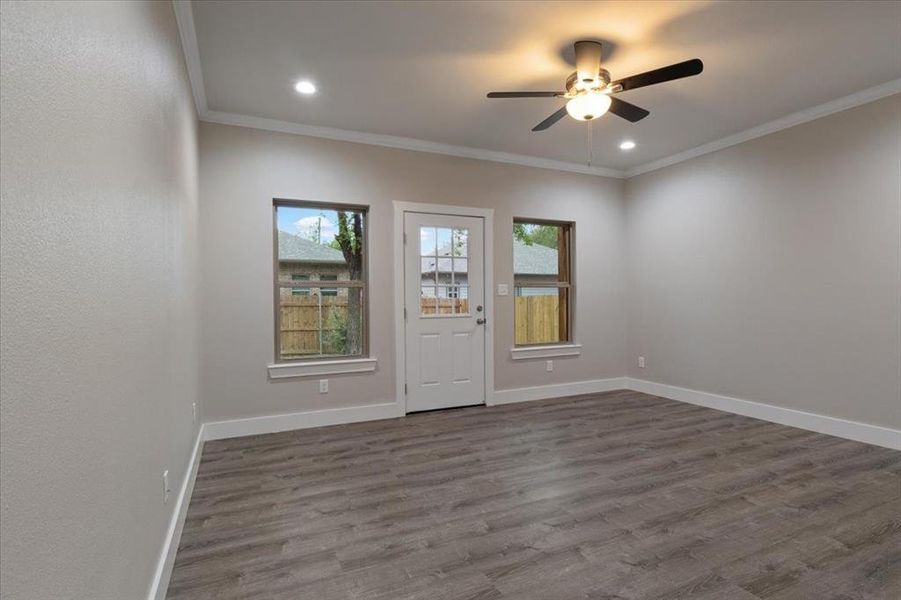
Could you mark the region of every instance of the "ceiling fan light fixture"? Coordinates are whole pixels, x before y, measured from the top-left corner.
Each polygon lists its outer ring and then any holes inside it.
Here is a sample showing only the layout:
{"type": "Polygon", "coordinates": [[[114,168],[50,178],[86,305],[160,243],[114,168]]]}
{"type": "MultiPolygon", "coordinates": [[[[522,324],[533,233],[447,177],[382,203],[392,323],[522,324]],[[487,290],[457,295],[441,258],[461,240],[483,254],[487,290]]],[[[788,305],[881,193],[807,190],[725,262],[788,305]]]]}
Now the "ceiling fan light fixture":
{"type": "Polygon", "coordinates": [[[611,103],[611,99],[608,95],[600,93],[588,93],[586,94],[581,94],[569,100],[566,105],[566,109],[570,116],[581,121],[589,121],[597,118],[603,115],[609,110],[611,103]]]}

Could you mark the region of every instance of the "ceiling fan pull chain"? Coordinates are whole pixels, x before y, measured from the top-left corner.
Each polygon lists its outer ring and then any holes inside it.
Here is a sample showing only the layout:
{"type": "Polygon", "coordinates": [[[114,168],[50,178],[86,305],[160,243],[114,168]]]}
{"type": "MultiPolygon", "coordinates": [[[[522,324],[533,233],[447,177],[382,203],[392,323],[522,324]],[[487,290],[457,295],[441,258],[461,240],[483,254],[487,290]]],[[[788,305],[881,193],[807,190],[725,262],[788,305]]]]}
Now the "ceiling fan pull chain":
{"type": "Polygon", "coordinates": [[[593,157],[593,121],[589,121],[587,131],[588,129],[588,167],[592,167],[593,157]]]}

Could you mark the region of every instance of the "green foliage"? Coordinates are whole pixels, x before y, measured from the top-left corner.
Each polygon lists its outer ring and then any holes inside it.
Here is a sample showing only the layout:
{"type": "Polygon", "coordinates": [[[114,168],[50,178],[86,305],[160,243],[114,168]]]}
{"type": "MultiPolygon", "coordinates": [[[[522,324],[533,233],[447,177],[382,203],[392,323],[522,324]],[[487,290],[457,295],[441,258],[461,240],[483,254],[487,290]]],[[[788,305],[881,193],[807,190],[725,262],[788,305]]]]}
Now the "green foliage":
{"type": "Polygon", "coordinates": [[[558,245],[558,241],[559,227],[553,225],[518,223],[514,223],[513,230],[514,238],[527,245],[531,245],[536,244],[550,248],[556,249],[558,245]]]}
{"type": "Polygon", "coordinates": [[[343,355],[347,354],[348,343],[347,334],[347,315],[344,310],[340,310],[335,306],[331,306],[328,315],[326,319],[325,328],[322,332],[323,353],[330,354],[343,355]]]}
{"type": "Polygon", "coordinates": [[[338,212],[338,231],[333,243],[337,244],[336,248],[342,250],[346,255],[361,256],[362,250],[362,236],[361,217],[359,213],[338,212]]]}

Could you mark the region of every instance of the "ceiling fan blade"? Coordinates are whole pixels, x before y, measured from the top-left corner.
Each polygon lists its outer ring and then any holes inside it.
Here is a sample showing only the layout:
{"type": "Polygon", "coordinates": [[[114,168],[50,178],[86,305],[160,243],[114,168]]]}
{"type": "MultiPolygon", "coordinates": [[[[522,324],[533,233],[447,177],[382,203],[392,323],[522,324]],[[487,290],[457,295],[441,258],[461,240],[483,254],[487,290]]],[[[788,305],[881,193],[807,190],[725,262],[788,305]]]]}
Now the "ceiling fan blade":
{"type": "Polygon", "coordinates": [[[649,111],[615,97],[611,97],[611,103],[609,112],[631,122],[637,122],[649,115],[649,111]]]}
{"type": "Polygon", "coordinates": [[[566,107],[564,106],[534,127],[532,129],[533,132],[542,131],[546,130],[557,122],[564,117],[567,113],[566,107]]]}
{"type": "Polygon", "coordinates": [[[519,98],[542,97],[556,97],[563,96],[566,92],[535,91],[525,91],[521,92],[491,92],[487,94],[487,98],[519,98]]]}
{"type": "Polygon", "coordinates": [[[619,85],[622,89],[619,91],[625,91],[700,74],[703,70],[703,62],[698,58],[686,61],[628,77],[612,82],[611,86],[619,85]]]}
{"type": "Polygon", "coordinates": [[[574,46],[575,50],[575,58],[577,77],[578,81],[585,83],[589,87],[597,87],[599,80],[599,75],[601,60],[601,52],[602,46],[600,42],[585,40],[575,42],[574,46]]]}

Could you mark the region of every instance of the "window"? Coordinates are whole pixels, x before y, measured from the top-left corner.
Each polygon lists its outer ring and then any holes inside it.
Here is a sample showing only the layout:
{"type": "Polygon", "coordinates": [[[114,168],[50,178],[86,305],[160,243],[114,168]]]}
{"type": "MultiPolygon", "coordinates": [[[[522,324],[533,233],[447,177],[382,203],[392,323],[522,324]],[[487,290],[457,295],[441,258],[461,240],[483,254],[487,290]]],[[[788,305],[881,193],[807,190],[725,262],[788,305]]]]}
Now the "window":
{"type": "MultiPolygon", "coordinates": [[[[309,288],[292,288],[292,295],[297,296],[305,296],[310,294],[309,288]]],[[[296,274],[291,274],[291,281],[308,281],[310,277],[304,274],[298,274],[294,273],[296,274]]]]}
{"type": "Polygon", "coordinates": [[[514,269],[514,310],[515,344],[519,346],[566,343],[571,341],[571,322],[572,288],[571,267],[572,223],[518,219],[514,219],[513,241],[514,269]]]}
{"type": "Polygon", "coordinates": [[[308,359],[367,356],[368,351],[366,226],[367,209],[363,207],[277,200],[274,204],[274,268],[276,339],[275,357],[277,362],[294,362],[308,359]],[[329,288],[321,286],[327,280],[329,288]]]}
{"type": "MultiPolygon", "coordinates": [[[[338,292],[337,288],[322,288],[321,292],[323,296],[337,296],[338,292]]],[[[337,275],[333,274],[321,274],[319,278],[321,282],[322,281],[337,281],[337,275]]]]}

